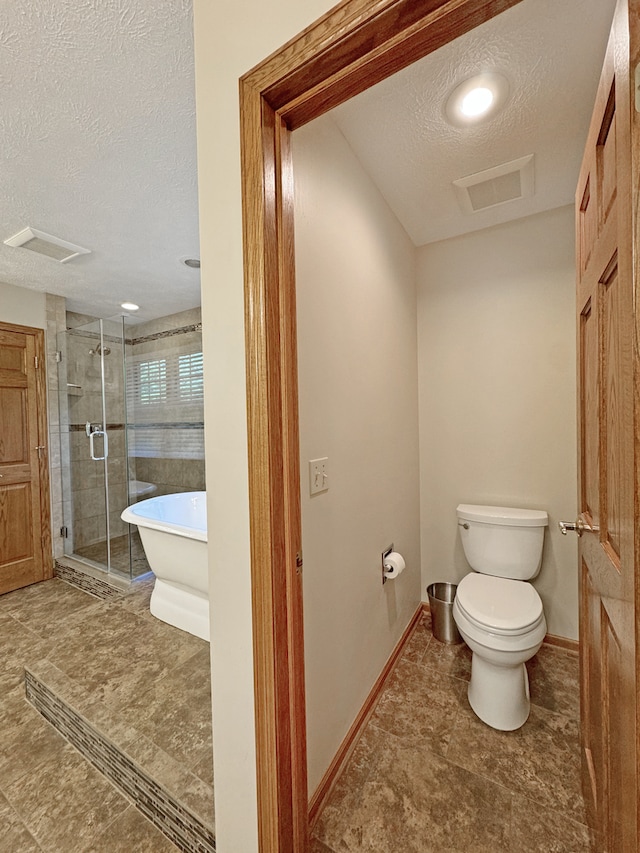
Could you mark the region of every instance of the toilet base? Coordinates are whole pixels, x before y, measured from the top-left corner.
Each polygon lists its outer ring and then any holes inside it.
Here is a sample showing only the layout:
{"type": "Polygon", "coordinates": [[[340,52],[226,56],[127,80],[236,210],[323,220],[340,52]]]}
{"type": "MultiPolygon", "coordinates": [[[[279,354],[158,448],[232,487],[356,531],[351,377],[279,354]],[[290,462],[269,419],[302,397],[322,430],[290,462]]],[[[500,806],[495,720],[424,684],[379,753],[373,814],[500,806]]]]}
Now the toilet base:
{"type": "Polygon", "coordinates": [[[468,698],[472,709],[481,720],[494,729],[505,731],[511,731],[520,728],[527,720],[530,710],[530,700],[528,674],[524,662],[511,666],[500,666],[483,659],[474,651],[472,658],[472,672],[468,690],[468,698]]]}

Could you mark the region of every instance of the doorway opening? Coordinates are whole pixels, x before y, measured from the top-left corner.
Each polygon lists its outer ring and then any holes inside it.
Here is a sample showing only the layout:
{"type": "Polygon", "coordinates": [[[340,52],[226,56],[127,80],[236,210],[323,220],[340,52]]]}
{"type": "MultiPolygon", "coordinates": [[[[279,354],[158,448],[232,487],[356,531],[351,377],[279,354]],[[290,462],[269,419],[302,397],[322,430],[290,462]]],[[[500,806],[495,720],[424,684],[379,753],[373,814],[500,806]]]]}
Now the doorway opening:
{"type": "Polygon", "coordinates": [[[515,4],[508,2],[417,3],[389,2],[364,11],[355,4],[344,3],[244,77],[241,83],[245,241],[245,277],[248,311],[247,327],[249,384],[250,479],[253,584],[255,600],[261,604],[254,612],[260,834],[265,848],[303,850],[306,830],[306,786],[300,556],[301,540],[298,500],[300,485],[298,446],[295,303],[293,248],[291,159],[289,132],[515,4]],[[283,565],[287,583],[282,583],[283,565]]]}

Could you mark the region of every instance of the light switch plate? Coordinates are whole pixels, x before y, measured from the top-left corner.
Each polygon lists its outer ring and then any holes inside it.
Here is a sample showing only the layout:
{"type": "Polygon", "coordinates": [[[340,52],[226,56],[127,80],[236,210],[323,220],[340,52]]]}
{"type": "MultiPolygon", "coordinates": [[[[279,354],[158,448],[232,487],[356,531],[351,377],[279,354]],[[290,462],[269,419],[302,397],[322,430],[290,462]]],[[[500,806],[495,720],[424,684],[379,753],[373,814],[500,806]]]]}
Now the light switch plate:
{"type": "Polygon", "coordinates": [[[329,487],[328,457],[309,460],[309,474],[310,496],[321,492],[327,491],[329,487]]]}

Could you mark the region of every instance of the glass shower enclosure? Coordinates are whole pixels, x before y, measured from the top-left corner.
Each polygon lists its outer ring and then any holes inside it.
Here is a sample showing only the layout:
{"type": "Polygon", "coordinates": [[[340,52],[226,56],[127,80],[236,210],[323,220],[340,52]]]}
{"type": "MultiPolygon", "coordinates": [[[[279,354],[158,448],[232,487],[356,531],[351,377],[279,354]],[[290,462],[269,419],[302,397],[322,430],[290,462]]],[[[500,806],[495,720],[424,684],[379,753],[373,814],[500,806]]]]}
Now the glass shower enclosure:
{"type": "Polygon", "coordinates": [[[136,530],[122,521],[119,514],[131,501],[129,464],[127,448],[126,371],[127,348],[124,319],[96,320],[58,334],[59,366],[59,399],[63,463],[64,553],[92,566],[129,579],[148,567],[133,556],[134,549],[139,546],[136,530]]]}

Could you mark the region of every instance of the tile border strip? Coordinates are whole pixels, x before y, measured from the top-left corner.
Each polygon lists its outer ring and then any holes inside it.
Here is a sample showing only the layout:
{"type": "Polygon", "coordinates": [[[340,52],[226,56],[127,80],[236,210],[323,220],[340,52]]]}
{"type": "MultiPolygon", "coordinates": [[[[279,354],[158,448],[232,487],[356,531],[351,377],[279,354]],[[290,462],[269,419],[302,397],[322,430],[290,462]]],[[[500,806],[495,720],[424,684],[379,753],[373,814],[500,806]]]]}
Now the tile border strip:
{"type": "Polygon", "coordinates": [[[185,853],[215,853],[215,838],[211,829],[204,824],[188,809],[153,779],[113,743],[52,691],[29,670],[25,668],[25,696],[35,709],[97,769],[101,772],[174,844],[185,853]]]}
{"type": "Polygon", "coordinates": [[[125,593],[120,589],[102,580],[63,563],[59,560],[55,560],[54,575],[63,581],[83,591],[103,600],[119,600],[124,597],[125,593]]]}

